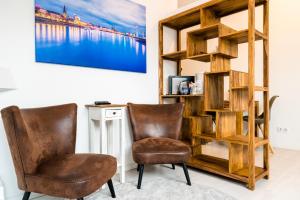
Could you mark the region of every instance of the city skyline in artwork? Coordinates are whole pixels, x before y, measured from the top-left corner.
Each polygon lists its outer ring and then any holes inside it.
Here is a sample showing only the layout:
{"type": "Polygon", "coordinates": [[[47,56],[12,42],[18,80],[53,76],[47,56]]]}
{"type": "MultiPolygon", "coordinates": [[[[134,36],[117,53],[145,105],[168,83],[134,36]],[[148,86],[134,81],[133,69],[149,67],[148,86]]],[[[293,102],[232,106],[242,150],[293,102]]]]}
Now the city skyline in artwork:
{"type": "Polygon", "coordinates": [[[36,61],[39,62],[88,67],[127,71],[146,73],[146,10],[144,6],[135,3],[128,0],[75,0],[71,1],[67,0],[35,0],[35,7],[36,49],[36,61]]]}

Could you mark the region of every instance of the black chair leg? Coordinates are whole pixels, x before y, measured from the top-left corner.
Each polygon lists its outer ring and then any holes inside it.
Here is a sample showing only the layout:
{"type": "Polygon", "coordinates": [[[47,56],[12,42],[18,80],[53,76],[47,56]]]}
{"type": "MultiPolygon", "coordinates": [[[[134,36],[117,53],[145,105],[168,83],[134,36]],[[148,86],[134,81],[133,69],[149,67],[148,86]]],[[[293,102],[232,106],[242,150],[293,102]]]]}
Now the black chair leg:
{"type": "Polygon", "coordinates": [[[111,193],[112,198],[116,198],[116,197],[113,184],[112,180],[110,179],[107,183],[109,187],[109,189],[111,193]]]}
{"type": "Polygon", "coordinates": [[[76,200],[84,200],[84,198],[79,198],[76,200]]]}
{"type": "Polygon", "coordinates": [[[172,169],[175,170],[175,166],[176,165],[172,164],[172,169]]]}
{"type": "Polygon", "coordinates": [[[26,191],[23,196],[22,200],[29,200],[29,199],[31,192],[28,192],[26,191]]]}
{"type": "Polygon", "coordinates": [[[187,185],[191,186],[191,183],[189,175],[188,170],[185,163],[181,164],[183,165],[183,168],[187,182],[187,185]]]}
{"type": "Polygon", "coordinates": [[[138,172],[140,168],[140,165],[138,163],[137,170],[138,172]]]}
{"type": "Polygon", "coordinates": [[[139,165],[139,175],[137,189],[140,189],[141,188],[142,178],[143,177],[144,165],[142,164],[143,165],[139,165]]]}

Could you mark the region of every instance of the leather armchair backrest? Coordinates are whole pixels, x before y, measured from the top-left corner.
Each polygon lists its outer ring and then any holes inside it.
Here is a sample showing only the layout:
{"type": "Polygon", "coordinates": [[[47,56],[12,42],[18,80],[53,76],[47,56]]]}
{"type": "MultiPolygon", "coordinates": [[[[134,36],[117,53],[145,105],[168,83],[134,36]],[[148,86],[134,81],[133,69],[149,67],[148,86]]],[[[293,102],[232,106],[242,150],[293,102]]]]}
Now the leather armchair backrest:
{"type": "Polygon", "coordinates": [[[29,109],[20,109],[16,106],[12,106],[4,109],[1,112],[5,129],[13,159],[20,189],[24,189],[26,186],[24,179],[24,174],[31,174],[35,173],[37,168],[42,162],[58,156],[75,153],[76,134],[77,112],[77,104],[68,104],[66,105],[29,109]]]}
{"type": "Polygon", "coordinates": [[[175,104],[148,105],[142,105],[128,103],[128,109],[133,132],[134,142],[145,138],[152,137],[161,137],[175,139],[179,139],[181,131],[182,119],[183,108],[183,104],[179,103],[175,104]]]}

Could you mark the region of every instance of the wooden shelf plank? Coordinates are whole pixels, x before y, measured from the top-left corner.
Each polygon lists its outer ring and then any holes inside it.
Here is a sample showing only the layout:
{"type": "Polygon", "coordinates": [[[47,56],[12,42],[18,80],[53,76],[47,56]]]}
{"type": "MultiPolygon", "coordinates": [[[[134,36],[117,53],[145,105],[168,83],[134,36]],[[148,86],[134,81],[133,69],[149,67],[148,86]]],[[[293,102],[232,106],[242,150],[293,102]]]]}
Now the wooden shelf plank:
{"type": "Polygon", "coordinates": [[[192,31],[188,32],[187,34],[196,36],[200,36],[204,39],[206,40],[216,38],[219,36],[219,29],[222,24],[218,23],[218,24],[213,25],[202,28],[192,31]]]}
{"type": "Polygon", "coordinates": [[[233,112],[228,108],[224,108],[222,109],[205,109],[206,112],[233,112]]]}
{"type": "MultiPolygon", "coordinates": [[[[222,138],[216,138],[216,133],[201,133],[201,135],[192,136],[201,139],[205,139],[219,141],[231,143],[244,145],[248,145],[249,144],[248,140],[248,136],[238,135],[222,138]]],[[[257,147],[268,144],[269,140],[257,137],[255,139],[255,146],[257,147]]]]}
{"type": "MultiPolygon", "coordinates": [[[[240,86],[236,87],[231,87],[231,90],[248,90],[249,87],[247,86],[240,86]]],[[[255,86],[255,91],[268,91],[268,88],[266,87],[259,86],[255,86]]]]}
{"type": "Polygon", "coordinates": [[[230,72],[230,70],[226,70],[224,71],[210,72],[206,72],[205,75],[224,75],[229,76],[230,72]]]}
{"type": "Polygon", "coordinates": [[[255,89],[255,91],[265,91],[263,92],[269,91],[268,87],[256,86],[255,89]]]}
{"type": "Polygon", "coordinates": [[[211,115],[201,114],[202,115],[197,115],[185,116],[182,118],[204,118],[211,117],[211,115]]]}
{"type": "MultiPolygon", "coordinates": [[[[248,145],[249,143],[248,136],[240,135],[234,135],[236,136],[232,136],[224,138],[223,140],[228,142],[231,143],[239,144],[244,145],[248,145]]],[[[258,137],[255,137],[255,146],[257,147],[261,145],[268,144],[268,140],[258,137]]]]}
{"type": "Polygon", "coordinates": [[[162,58],[167,60],[176,61],[182,60],[186,59],[186,50],[182,50],[184,51],[180,51],[166,54],[162,55],[162,58]]]}
{"type": "Polygon", "coordinates": [[[216,133],[214,132],[212,133],[202,133],[199,135],[193,135],[194,138],[202,139],[213,140],[220,140],[216,138],[216,133]]]}
{"type": "Polygon", "coordinates": [[[249,178],[238,175],[229,173],[229,161],[225,159],[215,157],[201,154],[203,155],[199,155],[191,157],[187,164],[188,166],[193,167],[207,171],[211,173],[217,174],[223,176],[244,182],[247,182],[249,178]]]}
{"type": "Polygon", "coordinates": [[[179,29],[179,30],[194,26],[200,24],[200,6],[193,8],[178,14],[167,18],[160,21],[165,26],[175,29],[179,29]]]}
{"type": "Polygon", "coordinates": [[[236,58],[236,57],[221,53],[215,52],[216,53],[212,53],[197,55],[189,57],[186,58],[188,59],[195,60],[203,62],[211,62],[211,57],[212,55],[216,55],[223,56],[225,58],[232,59],[236,58]]]}
{"type": "MultiPolygon", "coordinates": [[[[161,24],[168,27],[179,30],[191,27],[197,25],[201,24],[200,13],[202,8],[211,10],[215,13],[217,17],[223,17],[229,15],[249,9],[248,8],[248,0],[213,0],[211,1],[206,3],[188,10],[177,14],[173,16],[171,16],[160,21],[161,24]]],[[[262,5],[265,1],[266,0],[256,0],[256,6],[262,5]]]]}
{"type": "MultiPolygon", "coordinates": [[[[248,41],[248,35],[249,31],[247,30],[240,30],[242,31],[238,31],[234,33],[232,33],[225,35],[224,35],[219,38],[223,39],[236,41],[238,44],[247,43],[248,41]]],[[[256,30],[255,33],[255,37],[256,41],[264,39],[266,39],[267,38],[263,35],[264,34],[256,30]]]]}
{"type": "Polygon", "coordinates": [[[192,97],[203,97],[203,94],[199,94],[195,95],[163,95],[160,97],[165,98],[174,98],[187,97],[187,98],[192,97]]]}
{"type": "Polygon", "coordinates": [[[189,57],[186,58],[188,59],[204,62],[210,62],[211,60],[211,54],[200,54],[202,55],[197,55],[189,57]]]}
{"type": "MultiPolygon", "coordinates": [[[[212,10],[216,15],[218,17],[222,17],[226,16],[243,11],[248,9],[248,0],[213,0],[203,5],[203,8],[212,10]]],[[[262,5],[265,1],[266,0],[255,0],[255,5],[258,6],[262,5]]]]}
{"type": "MultiPolygon", "coordinates": [[[[239,176],[246,177],[248,178],[249,177],[248,172],[249,174],[249,171],[247,167],[243,168],[237,171],[233,172],[233,174],[235,174],[239,176]]],[[[265,169],[256,166],[255,169],[255,176],[258,177],[265,172],[265,169]]]]}

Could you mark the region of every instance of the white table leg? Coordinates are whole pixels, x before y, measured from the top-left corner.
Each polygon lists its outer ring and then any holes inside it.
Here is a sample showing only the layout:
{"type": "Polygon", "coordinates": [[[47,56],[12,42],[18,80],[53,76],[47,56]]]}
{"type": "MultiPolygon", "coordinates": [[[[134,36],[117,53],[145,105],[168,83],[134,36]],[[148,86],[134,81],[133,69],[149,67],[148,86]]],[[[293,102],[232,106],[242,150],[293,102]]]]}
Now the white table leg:
{"type": "Polygon", "coordinates": [[[107,148],[107,131],[106,122],[103,118],[101,121],[101,154],[107,154],[108,149],[107,148]]]}
{"type": "Polygon", "coordinates": [[[100,144],[100,133],[101,135],[100,129],[100,125],[99,127],[100,121],[90,119],[89,121],[90,129],[90,152],[94,153],[99,154],[101,153],[100,144]]]}
{"type": "Polygon", "coordinates": [[[125,183],[125,114],[126,114],[124,110],[126,109],[123,109],[123,114],[122,112],[123,118],[121,120],[121,138],[120,136],[121,140],[121,168],[120,177],[121,177],[120,179],[121,183],[125,183]]]}
{"type": "MultiPolygon", "coordinates": [[[[108,153],[107,142],[107,132],[106,121],[103,119],[102,118],[100,122],[101,124],[101,154],[106,154],[108,153]]],[[[105,189],[106,188],[106,184],[105,183],[102,187],[102,189],[105,189]]]]}

